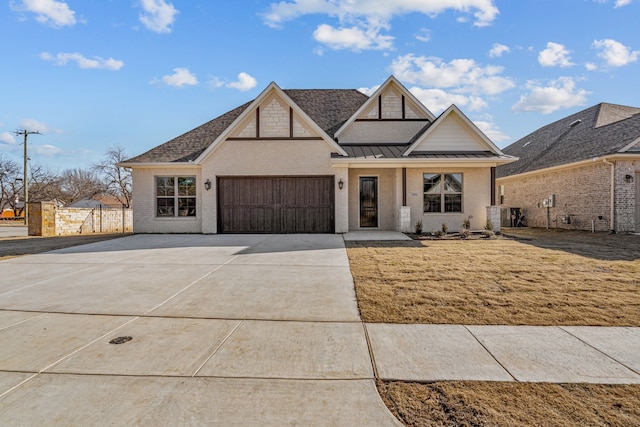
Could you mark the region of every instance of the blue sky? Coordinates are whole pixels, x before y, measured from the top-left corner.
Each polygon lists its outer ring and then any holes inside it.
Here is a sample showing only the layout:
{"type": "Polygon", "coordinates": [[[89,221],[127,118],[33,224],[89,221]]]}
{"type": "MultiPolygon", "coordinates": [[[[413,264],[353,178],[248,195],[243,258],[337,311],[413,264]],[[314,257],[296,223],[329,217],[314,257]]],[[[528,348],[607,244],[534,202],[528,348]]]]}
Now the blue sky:
{"type": "Polygon", "coordinates": [[[636,19],[640,16],[640,0],[282,0],[278,2],[253,0],[224,1],[220,0],[5,0],[0,3],[0,134],[0,155],[22,162],[22,138],[13,134],[17,128],[42,131],[28,140],[32,162],[61,171],[68,168],[87,167],[100,159],[109,146],[122,145],[131,157],[150,149],[256,97],[273,80],[283,89],[317,88],[355,88],[371,92],[392,73],[436,115],[454,102],[501,148],[545,124],[603,101],[640,107],[640,33],[636,19]]]}

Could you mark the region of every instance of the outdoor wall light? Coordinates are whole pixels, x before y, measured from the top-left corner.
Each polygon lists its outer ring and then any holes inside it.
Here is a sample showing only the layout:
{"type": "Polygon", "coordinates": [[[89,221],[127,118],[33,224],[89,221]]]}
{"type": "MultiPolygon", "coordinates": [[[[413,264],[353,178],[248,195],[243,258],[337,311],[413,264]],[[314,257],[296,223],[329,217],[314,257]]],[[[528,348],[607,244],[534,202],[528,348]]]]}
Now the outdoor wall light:
{"type": "Polygon", "coordinates": [[[208,178],[204,183],[205,190],[209,191],[211,189],[212,185],[211,181],[208,178]]]}
{"type": "Polygon", "coordinates": [[[633,182],[633,176],[629,174],[628,173],[625,177],[625,182],[629,183],[633,182]]]}
{"type": "Polygon", "coordinates": [[[342,190],[344,185],[344,183],[342,179],[340,179],[338,183],[338,186],[340,190],[342,190]]]}

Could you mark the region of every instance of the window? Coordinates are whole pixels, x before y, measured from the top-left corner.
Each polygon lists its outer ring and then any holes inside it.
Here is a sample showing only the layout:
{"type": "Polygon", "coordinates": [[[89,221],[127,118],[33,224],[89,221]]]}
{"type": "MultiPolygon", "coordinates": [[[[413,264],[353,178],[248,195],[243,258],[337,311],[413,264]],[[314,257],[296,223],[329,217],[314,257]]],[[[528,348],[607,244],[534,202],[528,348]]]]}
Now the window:
{"type": "Polygon", "coordinates": [[[433,213],[462,212],[462,173],[446,174],[426,173],[423,175],[424,209],[424,213],[433,213]]]}
{"type": "Polygon", "coordinates": [[[156,177],[156,204],[157,208],[156,213],[157,217],[196,217],[196,181],[195,177],[156,177]]]}

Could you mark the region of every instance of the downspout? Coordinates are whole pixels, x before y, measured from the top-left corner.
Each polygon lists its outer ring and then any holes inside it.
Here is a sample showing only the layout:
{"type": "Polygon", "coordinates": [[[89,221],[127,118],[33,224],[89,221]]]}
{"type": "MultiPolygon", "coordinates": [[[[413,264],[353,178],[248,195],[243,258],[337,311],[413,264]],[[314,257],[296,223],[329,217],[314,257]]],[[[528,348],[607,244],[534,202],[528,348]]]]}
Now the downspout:
{"type": "Polygon", "coordinates": [[[615,234],[615,221],[614,217],[615,213],[615,209],[614,205],[615,199],[615,164],[603,158],[603,162],[611,166],[611,179],[610,202],[610,231],[615,234]]]}

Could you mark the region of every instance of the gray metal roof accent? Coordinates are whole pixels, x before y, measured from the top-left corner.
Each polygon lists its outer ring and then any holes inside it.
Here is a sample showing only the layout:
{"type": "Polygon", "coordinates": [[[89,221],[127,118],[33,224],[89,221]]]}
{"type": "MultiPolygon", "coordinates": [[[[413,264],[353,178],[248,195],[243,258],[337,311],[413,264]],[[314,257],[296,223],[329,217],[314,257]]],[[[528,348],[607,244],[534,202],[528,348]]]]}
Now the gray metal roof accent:
{"type": "MultiPolygon", "coordinates": [[[[175,163],[194,161],[250,106],[253,100],[218,117],[140,155],[127,160],[122,163],[175,163]]],[[[332,137],[335,131],[356,112],[359,107],[367,101],[368,96],[354,89],[307,89],[297,90],[283,90],[319,127],[332,137]]]]}
{"type": "Polygon", "coordinates": [[[519,157],[518,161],[498,167],[496,176],[499,178],[581,161],[617,153],[640,136],[640,110],[634,113],[635,108],[601,103],[566,117],[543,127],[524,137],[502,150],[504,154],[519,157]],[[618,120],[611,118],[616,116],[618,120]]]}
{"type": "Polygon", "coordinates": [[[421,159],[465,159],[492,158],[497,155],[489,151],[467,152],[414,152],[405,158],[403,154],[409,146],[409,144],[353,144],[351,145],[341,145],[350,158],[363,159],[421,159]]]}

